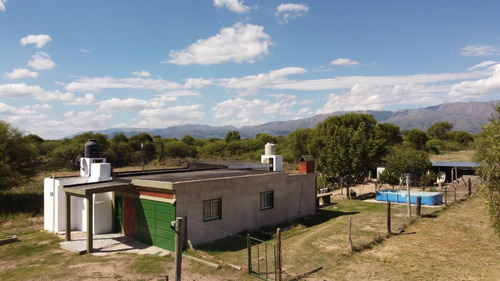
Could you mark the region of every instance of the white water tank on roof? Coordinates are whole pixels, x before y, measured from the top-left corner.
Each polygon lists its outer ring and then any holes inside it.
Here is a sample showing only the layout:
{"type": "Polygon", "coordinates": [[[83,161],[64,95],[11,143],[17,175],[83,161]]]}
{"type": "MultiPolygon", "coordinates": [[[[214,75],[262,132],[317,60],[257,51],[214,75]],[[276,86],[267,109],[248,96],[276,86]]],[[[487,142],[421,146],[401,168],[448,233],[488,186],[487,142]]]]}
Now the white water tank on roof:
{"type": "Polygon", "coordinates": [[[276,145],[272,143],[267,143],[265,146],[265,155],[276,155],[276,145]]]}

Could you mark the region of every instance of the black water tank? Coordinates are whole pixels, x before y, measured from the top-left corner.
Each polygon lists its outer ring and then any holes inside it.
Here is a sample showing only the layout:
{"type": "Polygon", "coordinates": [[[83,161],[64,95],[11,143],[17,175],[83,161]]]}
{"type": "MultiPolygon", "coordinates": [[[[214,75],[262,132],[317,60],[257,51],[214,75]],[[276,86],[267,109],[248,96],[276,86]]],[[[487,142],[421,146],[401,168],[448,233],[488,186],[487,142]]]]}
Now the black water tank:
{"type": "Polygon", "coordinates": [[[85,148],[84,157],[87,158],[100,158],[100,147],[96,140],[91,139],[85,144],[85,148]]]}

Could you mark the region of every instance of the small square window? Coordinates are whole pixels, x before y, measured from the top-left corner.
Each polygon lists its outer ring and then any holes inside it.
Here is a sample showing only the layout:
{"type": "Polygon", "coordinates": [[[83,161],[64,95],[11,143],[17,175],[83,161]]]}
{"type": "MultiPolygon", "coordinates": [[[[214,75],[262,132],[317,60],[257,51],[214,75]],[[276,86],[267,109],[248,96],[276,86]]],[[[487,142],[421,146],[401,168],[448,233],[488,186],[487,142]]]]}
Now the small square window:
{"type": "Polygon", "coordinates": [[[272,191],[268,191],[266,192],[261,192],[260,195],[260,209],[262,210],[269,209],[274,207],[274,192],[272,191]]]}
{"type": "Polygon", "coordinates": [[[213,199],[211,200],[207,200],[203,201],[203,220],[206,221],[218,219],[222,218],[221,217],[221,199],[213,199]]]}

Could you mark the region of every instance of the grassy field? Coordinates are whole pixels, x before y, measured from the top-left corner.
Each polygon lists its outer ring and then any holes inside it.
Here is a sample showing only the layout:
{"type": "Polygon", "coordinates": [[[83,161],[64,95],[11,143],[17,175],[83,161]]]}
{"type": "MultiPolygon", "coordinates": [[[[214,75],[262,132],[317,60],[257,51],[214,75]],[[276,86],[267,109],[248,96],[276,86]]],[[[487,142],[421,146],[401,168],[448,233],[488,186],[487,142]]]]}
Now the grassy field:
{"type": "MultiPolygon", "coordinates": [[[[284,280],[288,280],[298,275],[319,267],[324,268],[308,276],[304,280],[497,280],[500,275],[500,241],[488,224],[484,201],[476,195],[465,201],[454,203],[445,208],[423,208],[421,218],[406,219],[407,211],[405,205],[392,205],[392,235],[386,235],[386,205],[382,203],[373,203],[360,200],[347,200],[339,197],[333,199],[335,203],[323,209],[316,215],[282,225],[282,237],[284,280]],[[352,239],[355,252],[350,252],[347,232],[348,218],[352,217],[352,239]],[[395,234],[404,228],[406,232],[395,234]]],[[[21,241],[0,246],[0,280],[165,280],[165,275],[173,276],[174,260],[172,256],[160,257],[121,253],[107,256],[79,255],[60,249],[58,236],[43,231],[43,217],[19,214],[0,216],[0,238],[10,235],[17,235],[21,241]]],[[[227,265],[229,263],[240,266],[247,264],[246,236],[237,236],[200,247],[196,253],[188,249],[187,254],[197,256],[223,265],[222,269],[214,269],[187,259],[183,260],[183,280],[259,280],[243,271],[238,271],[227,265]],[[200,251],[207,253],[213,258],[202,255],[200,251]]],[[[273,242],[274,227],[253,234],[273,242]]]]}

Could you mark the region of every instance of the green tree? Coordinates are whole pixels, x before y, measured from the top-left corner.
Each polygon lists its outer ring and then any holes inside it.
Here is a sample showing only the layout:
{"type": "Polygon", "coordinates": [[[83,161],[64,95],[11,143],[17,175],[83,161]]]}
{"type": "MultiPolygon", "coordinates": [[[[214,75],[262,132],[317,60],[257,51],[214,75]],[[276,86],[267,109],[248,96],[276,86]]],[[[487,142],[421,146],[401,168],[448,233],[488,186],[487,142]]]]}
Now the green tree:
{"type": "MultiPolygon", "coordinates": [[[[369,129],[366,128],[363,122],[356,128],[339,126],[335,127],[332,137],[319,157],[318,170],[328,177],[337,177],[341,179],[341,183],[346,184],[347,188],[356,182],[363,181],[371,169],[379,162],[377,158],[380,157],[379,148],[382,142],[374,138],[370,133],[369,129]]],[[[349,197],[349,189],[347,193],[349,197]]]]}
{"type": "Polygon", "coordinates": [[[351,128],[355,130],[362,124],[364,124],[365,128],[370,134],[374,131],[377,121],[373,116],[369,114],[351,113],[345,113],[347,114],[333,116],[329,117],[322,122],[317,125],[316,128],[319,135],[328,140],[333,134],[336,127],[340,127],[351,128]]]}
{"type": "Polygon", "coordinates": [[[231,131],[226,134],[225,139],[226,143],[229,143],[235,141],[240,141],[241,139],[241,137],[239,131],[231,131]]]}
{"type": "Polygon", "coordinates": [[[414,149],[419,150],[425,150],[428,139],[426,133],[421,130],[417,129],[411,129],[413,130],[409,130],[403,131],[404,139],[405,143],[414,149]]]}
{"type": "Polygon", "coordinates": [[[409,173],[413,174],[419,178],[429,170],[431,166],[427,153],[425,152],[409,148],[402,146],[397,146],[384,158],[385,166],[384,174],[383,178],[385,183],[394,184],[393,180],[396,178],[402,177],[404,174],[409,173]]]}
{"type": "Polygon", "coordinates": [[[318,138],[316,130],[308,128],[304,129],[298,129],[288,135],[287,140],[287,149],[291,156],[293,158],[288,160],[292,161],[296,161],[303,155],[312,155],[317,158],[319,154],[319,149],[324,146],[322,141],[318,138]],[[317,143],[320,142],[320,144],[317,143]]]}
{"type": "Polygon", "coordinates": [[[277,138],[266,133],[259,133],[256,135],[256,139],[261,141],[261,142],[265,144],[268,143],[272,143],[276,144],[277,142],[277,138]]]}
{"type": "Polygon", "coordinates": [[[453,128],[453,124],[449,122],[436,122],[427,129],[427,134],[432,140],[432,138],[444,140],[447,139],[448,132],[449,134],[453,128]]]}
{"type": "Polygon", "coordinates": [[[489,214],[491,224],[499,237],[500,235],[500,104],[495,106],[495,112],[488,124],[483,127],[479,135],[478,147],[477,152],[477,156],[480,161],[480,168],[478,169],[478,173],[482,180],[481,188],[481,192],[485,199],[489,214]]]}
{"type": "Polygon", "coordinates": [[[38,159],[39,151],[33,138],[31,137],[25,137],[22,132],[18,129],[5,122],[0,121],[0,189],[5,189],[18,184],[34,175],[35,170],[38,159]]]}
{"type": "Polygon", "coordinates": [[[389,123],[378,123],[375,127],[375,135],[377,139],[383,140],[383,145],[388,147],[392,147],[396,145],[400,144],[404,141],[403,140],[402,134],[399,127],[393,124],[389,123]]]}

